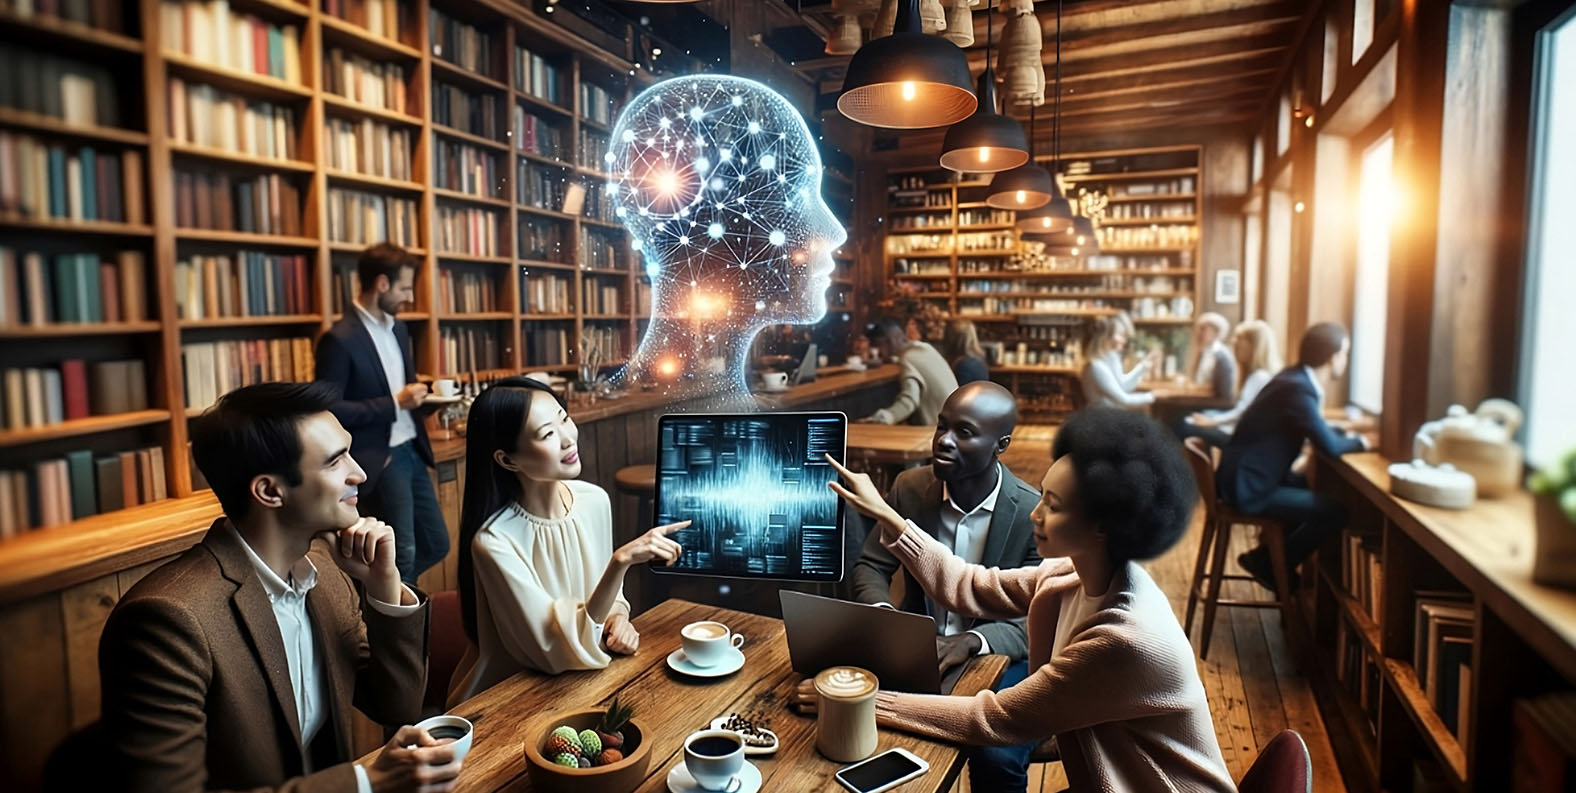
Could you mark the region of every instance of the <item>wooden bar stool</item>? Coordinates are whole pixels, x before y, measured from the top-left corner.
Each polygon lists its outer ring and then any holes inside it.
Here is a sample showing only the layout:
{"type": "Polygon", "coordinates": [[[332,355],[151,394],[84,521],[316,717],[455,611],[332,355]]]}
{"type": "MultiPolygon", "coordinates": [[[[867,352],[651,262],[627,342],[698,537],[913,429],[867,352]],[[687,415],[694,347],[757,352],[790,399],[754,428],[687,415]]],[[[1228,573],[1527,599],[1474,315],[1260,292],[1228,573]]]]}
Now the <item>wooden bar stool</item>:
{"type": "Polygon", "coordinates": [[[1212,453],[1200,438],[1188,438],[1184,443],[1186,457],[1193,471],[1205,511],[1203,532],[1197,556],[1186,609],[1185,633],[1190,637],[1196,607],[1201,597],[1204,602],[1203,621],[1199,656],[1207,659],[1217,607],[1280,608],[1288,642],[1296,633],[1291,623],[1295,594],[1291,590],[1284,546],[1284,526],[1280,521],[1260,516],[1241,515],[1217,497],[1212,453]],[[1219,598],[1222,580],[1254,580],[1250,575],[1224,573],[1233,528],[1239,525],[1260,527],[1262,541],[1269,554],[1278,592],[1277,598],[1266,600],[1237,600],[1219,598]],[[1207,594],[1200,590],[1207,582],[1207,594]]]}
{"type": "MultiPolygon", "coordinates": [[[[615,548],[651,528],[654,514],[653,502],[656,482],[656,466],[652,464],[639,464],[622,467],[615,474],[615,486],[620,494],[637,497],[638,501],[636,516],[633,522],[634,534],[630,536],[615,536],[614,541],[615,548]]],[[[642,567],[631,576],[635,585],[633,593],[626,591],[626,596],[630,599],[634,613],[639,614],[652,605],[652,583],[647,572],[642,567]]]]}

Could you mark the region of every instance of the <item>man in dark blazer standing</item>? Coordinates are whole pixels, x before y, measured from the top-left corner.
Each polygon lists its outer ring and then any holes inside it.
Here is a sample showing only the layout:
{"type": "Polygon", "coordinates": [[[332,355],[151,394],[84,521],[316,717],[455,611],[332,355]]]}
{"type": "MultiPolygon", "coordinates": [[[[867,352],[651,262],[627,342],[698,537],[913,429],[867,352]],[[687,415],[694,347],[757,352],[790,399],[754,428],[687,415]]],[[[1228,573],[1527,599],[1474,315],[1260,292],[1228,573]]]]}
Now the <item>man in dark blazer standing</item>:
{"type": "MultiPolygon", "coordinates": [[[[998,457],[1008,448],[1018,417],[1014,395],[992,381],[975,381],[957,388],[942,405],[932,444],[932,464],[902,472],[893,482],[886,500],[902,515],[964,559],[988,567],[1010,568],[1038,565],[1030,516],[1041,494],[1007,470],[998,457]]],[[[975,655],[997,652],[1011,659],[996,690],[1003,690],[1027,677],[1025,620],[992,621],[967,618],[945,611],[927,596],[916,580],[905,569],[901,610],[933,616],[938,629],[937,650],[943,674],[975,655]]],[[[1026,788],[1028,759],[1032,746],[971,748],[969,765],[972,790],[1021,791],[1026,788]]],[[[851,575],[853,600],[891,607],[891,582],[901,565],[880,542],[879,532],[869,533],[851,575]]]]}
{"type": "Polygon", "coordinates": [[[390,727],[419,719],[426,674],[427,605],[423,597],[400,582],[393,560],[394,535],[387,525],[357,515],[355,494],[365,475],[349,454],[349,437],[328,409],[335,395],[323,384],[266,383],[232,391],[193,424],[193,456],[225,511],[197,545],[145,577],[119,602],[106,623],[100,645],[103,732],[113,790],[166,793],[231,789],[376,793],[450,789],[460,770],[452,750],[415,727],[401,727],[376,760],[365,766],[354,762],[351,707],[390,727]]]}
{"type": "MultiPolygon", "coordinates": [[[[1308,489],[1306,480],[1291,471],[1307,440],[1321,453],[1337,456],[1369,448],[1363,436],[1338,434],[1326,423],[1321,410],[1326,388],[1345,373],[1351,344],[1346,330],[1337,323],[1319,323],[1308,329],[1299,346],[1299,362],[1279,372],[1261,391],[1242,416],[1223,454],[1216,477],[1219,495],[1243,514],[1279,518],[1292,527],[1286,537],[1285,550],[1293,582],[1297,581],[1295,568],[1346,521],[1344,509],[1338,501],[1308,489]]],[[[1261,546],[1239,556],[1238,563],[1264,587],[1275,590],[1268,552],[1261,546]]]]}
{"type": "Polygon", "coordinates": [[[412,299],[417,258],[397,246],[383,242],[362,252],[357,267],[360,291],[343,317],[319,340],[315,356],[316,378],[334,386],[340,395],[331,410],[352,436],[352,454],[366,473],[361,514],[378,517],[393,527],[397,542],[397,565],[403,581],[413,585],[421,573],[443,560],[449,549],[448,532],[427,470],[436,465],[423,420],[427,386],[416,381],[409,336],[405,324],[395,318],[400,307],[412,299]]]}

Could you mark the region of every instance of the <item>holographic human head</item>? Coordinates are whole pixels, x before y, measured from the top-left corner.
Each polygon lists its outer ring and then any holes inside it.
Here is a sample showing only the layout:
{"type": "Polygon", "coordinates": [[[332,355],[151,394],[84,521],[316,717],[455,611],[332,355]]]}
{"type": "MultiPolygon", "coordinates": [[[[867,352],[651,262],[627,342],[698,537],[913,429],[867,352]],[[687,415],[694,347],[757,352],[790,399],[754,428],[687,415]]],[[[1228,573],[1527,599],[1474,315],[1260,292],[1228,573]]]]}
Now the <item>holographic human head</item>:
{"type": "Polygon", "coordinates": [[[780,323],[814,323],[824,315],[833,253],[847,235],[820,196],[821,162],[816,144],[799,112],[783,97],[761,83],[726,75],[695,75],[666,80],[643,91],[619,114],[607,156],[607,193],[652,283],[653,319],[625,376],[641,382],[694,384],[700,390],[745,389],[745,358],[751,339],[764,326],[780,323]]]}

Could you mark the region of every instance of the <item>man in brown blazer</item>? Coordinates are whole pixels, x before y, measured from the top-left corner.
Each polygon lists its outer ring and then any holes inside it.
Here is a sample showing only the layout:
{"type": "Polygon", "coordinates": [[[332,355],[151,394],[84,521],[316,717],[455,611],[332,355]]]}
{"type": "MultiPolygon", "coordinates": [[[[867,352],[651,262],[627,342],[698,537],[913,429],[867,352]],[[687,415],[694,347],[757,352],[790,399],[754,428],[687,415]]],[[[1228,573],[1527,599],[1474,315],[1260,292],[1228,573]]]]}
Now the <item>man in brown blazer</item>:
{"type": "Polygon", "coordinates": [[[336,394],[324,384],[268,383],[232,391],[193,424],[193,456],[225,510],[200,543],[144,578],[121,600],[107,622],[100,646],[103,720],[115,790],[168,792],[225,789],[378,793],[451,789],[460,770],[452,750],[414,727],[402,727],[375,761],[364,767],[352,761],[351,705],[389,726],[418,719],[426,675],[426,600],[401,582],[394,560],[394,534],[387,525],[357,515],[356,492],[365,475],[349,454],[349,436],[329,411],[336,394]]]}

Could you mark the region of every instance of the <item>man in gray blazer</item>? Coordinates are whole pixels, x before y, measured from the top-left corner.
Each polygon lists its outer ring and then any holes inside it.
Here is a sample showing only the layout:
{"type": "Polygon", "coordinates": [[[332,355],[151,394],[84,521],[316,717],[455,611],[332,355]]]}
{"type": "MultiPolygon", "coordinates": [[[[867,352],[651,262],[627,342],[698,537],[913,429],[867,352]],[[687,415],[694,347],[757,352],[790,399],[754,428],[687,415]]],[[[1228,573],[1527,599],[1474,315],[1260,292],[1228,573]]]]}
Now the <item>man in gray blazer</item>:
{"type": "MultiPolygon", "coordinates": [[[[894,481],[886,498],[893,508],[965,560],[989,567],[1009,568],[1038,565],[1030,516],[1041,493],[1011,473],[998,459],[1008,447],[1018,419],[1015,399],[1008,390],[991,381],[976,381],[957,388],[945,402],[938,417],[932,445],[932,465],[903,471],[894,481]]],[[[1025,620],[994,621],[968,618],[945,611],[926,595],[914,578],[905,569],[901,610],[933,616],[937,626],[937,651],[943,675],[975,655],[994,653],[1008,656],[1010,663],[996,690],[1003,689],[1027,677],[1025,620]]],[[[1029,746],[1017,747],[982,747],[971,750],[970,771],[972,790],[1019,791],[1026,789],[1029,746]]],[[[902,566],[880,542],[879,532],[869,533],[851,575],[853,600],[891,607],[891,579],[902,566]]]]}

